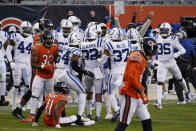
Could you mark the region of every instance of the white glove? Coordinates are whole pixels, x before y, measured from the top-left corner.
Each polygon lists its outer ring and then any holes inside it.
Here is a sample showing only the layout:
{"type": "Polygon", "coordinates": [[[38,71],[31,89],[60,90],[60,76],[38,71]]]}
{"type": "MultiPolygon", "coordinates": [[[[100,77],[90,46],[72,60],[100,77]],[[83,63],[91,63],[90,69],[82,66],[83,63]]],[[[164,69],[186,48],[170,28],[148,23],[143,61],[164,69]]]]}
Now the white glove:
{"type": "Polygon", "coordinates": [[[39,126],[38,125],[38,123],[37,122],[33,122],[32,126],[35,127],[39,126]]]}
{"type": "Polygon", "coordinates": [[[56,128],[61,128],[60,124],[58,124],[57,123],[56,128]]]}
{"type": "Polygon", "coordinates": [[[16,65],[13,61],[12,63],[11,61],[10,66],[12,70],[16,70],[16,65]]]}

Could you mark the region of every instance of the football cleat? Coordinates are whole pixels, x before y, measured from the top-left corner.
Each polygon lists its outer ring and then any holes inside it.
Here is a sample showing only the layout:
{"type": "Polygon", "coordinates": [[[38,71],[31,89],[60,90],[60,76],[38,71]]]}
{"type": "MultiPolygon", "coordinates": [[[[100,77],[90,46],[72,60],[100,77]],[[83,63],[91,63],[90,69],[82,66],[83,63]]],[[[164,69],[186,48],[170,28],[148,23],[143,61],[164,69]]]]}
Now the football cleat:
{"type": "Polygon", "coordinates": [[[87,117],[90,119],[92,119],[92,114],[88,114],[87,117]]]}
{"type": "Polygon", "coordinates": [[[113,115],[111,112],[107,112],[107,114],[105,118],[106,119],[110,119],[114,116],[113,115]]]}
{"type": "Polygon", "coordinates": [[[112,118],[111,121],[111,122],[115,122],[119,116],[120,114],[120,110],[116,112],[115,113],[112,118]]]}
{"type": "Polygon", "coordinates": [[[38,123],[37,122],[33,122],[32,126],[35,127],[39,126],[38,125],[38,123]]]}
{"type": "Polygon", "coordinates": [[[94,122],[96,121],[91,120],[87,122],[84,122],[84,126],[90,126],[96,123],[94,122]]]}
{"type": "Polygon", "coordinates": [[[0,100],[0,106],[8,106],[9,105],[9,101],[4,100],[0,100]]]}
{"type": "Polygon", "coordinates": [[[187,103],[188,102],[192,102],[193,98],[192,94],[190,92],[186,92],[186,93],[188,97],[187,103]]]}
{"type": "Polygon", "coordinates": [[[174,90],[168,90],[168,94],[169,93],[173,95],[176,95],[176,91],[174,90]]]}
{"type": "Polygon", "coordinates": [[[162,109],[162,105],[159,103],[157,102],[153,104],[156,108],[161,109],[162,109]]]}
{"type": "Polygon", "coordinates": [[[23,122],[34,122],[35,118],[35,117],[31,115],[29,116],[25,119],[21,120],[23,122]]]}
{"type": "Polygon", "coordinates": [[[74,122],[79,125],[83,125],[83,121],[81,120],[81,116],[79,115],[77,115],[77,120],[74,122]]]}
{"type": "Polygon", "coordinates": [[[185,101],[180,101],[176,103],[178,104],[186,104],[186,101],[184,100],[185,101]]]}
{"type": "Polygon", "coordinates": [[[162,91],[162,99],[166,99],[168,93],[166,91],[162,91]]]}
{"type": "Polygon", "coordinates": [[[100,121],[102,119],[100,117],[96,116],[95,119],[95,121],[100,121]]]}
{"type": "Polygon", "coordinates": [[[19,119],[23,119],[24,117],[22,114],[22,110],[21,109],[17,107],[16,109],[12,111],[12,115],[18,118],[19,119]]]}

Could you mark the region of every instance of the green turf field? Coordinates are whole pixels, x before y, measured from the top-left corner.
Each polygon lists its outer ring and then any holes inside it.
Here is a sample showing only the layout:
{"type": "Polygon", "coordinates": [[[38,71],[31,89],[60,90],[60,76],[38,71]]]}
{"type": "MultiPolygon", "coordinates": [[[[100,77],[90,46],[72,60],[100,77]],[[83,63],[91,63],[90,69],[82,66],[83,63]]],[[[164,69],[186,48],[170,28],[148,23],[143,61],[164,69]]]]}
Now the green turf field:
{"type": "MultiPolygon", "coordinates": [[[[152,100],[150,103],[148,107],[149,110],[151,115],[152,121],[153,130],[156,131],[196,131],[196,103],[194,103],[183,105],[178,105],[176,104],[177,100],[168,100],[163,102],[163,109],[159,110],[153,107],[152,104],[152,100]]],[[[39,123],[39,127],[32,127],[31,124],[33,123],[23,123],[18,119],[17,119],[11,115],[11,109],[7,107],[0,107],[0,131],[62,131],[60,130],[69,131],[112,131],[116,127],[117,123],[118,122],[112,123],[108,120],[104,120],[105,115],[106,113],[106,109],[104,105],[102,112],[101,121],[92,126],[86,127],[79,126],[63,127],[60,129],[53,128],[49,127],[46,127],[42,121],[42,119],[40,119],[39,123]]],[[[131,123],[127,129],[127,131],[142,131],[142,127],[139,120],[134,116],[131,123]]],[[[76,114],[77,112],[77,106],[74,104],[69,104],[66,109],[67,115],[76,114]]],[[[23,114],[28,117],[28,112],[27,112],[23,114]]]]}

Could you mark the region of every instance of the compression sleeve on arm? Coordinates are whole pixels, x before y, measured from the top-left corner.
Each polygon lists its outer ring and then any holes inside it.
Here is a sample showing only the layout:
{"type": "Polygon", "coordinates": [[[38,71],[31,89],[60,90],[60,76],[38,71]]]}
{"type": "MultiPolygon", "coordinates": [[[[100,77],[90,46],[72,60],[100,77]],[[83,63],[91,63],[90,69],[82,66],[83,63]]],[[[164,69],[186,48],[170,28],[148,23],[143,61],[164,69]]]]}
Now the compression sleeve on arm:
{"type": "Polygon", "coordinates": [[[7,49],[6,50],[6,55],[9,62],[13,61],[11,51],[12,53],[13,47],[14,46],[8,45],[7,49]]]}

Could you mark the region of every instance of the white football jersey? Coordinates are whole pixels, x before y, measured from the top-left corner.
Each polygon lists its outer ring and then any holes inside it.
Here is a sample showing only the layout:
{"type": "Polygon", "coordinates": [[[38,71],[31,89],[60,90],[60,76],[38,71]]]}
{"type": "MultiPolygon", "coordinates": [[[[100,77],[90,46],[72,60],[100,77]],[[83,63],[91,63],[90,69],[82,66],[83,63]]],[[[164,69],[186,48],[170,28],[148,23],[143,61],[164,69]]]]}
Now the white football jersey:
{"type": "Polygon", "coordinates": [[[134,43],[136,44],[131,44],[131,49],[132,53],[134,51],[142,50],[141,49],[140,43],[134,43]]]}
{"type": "Polygon", "coordinates": [[[90,42],[82,42],[81,46],[82,54],[83,59],[85,63],[85,69],[89,67],[90,68],[94,68],[100,64],[98,63],[97,58],[98,54],[100,54],[103,48],[103,40],[99,38],[95,39],[94,41],[90,42]]]}
{"type": "Polygon", "coordinates": [[[67,47],[67,49],[65,49],[63,54],[61,58],[61,62],[62,62],[64,67],[62,68],[68,71],[72,71],[71,68],[72,70],[71,65],[71,59],[73,55],[73,54],[78,56],[81,57],[82,55],[82,53],[80,49],[75,47],[67,47]]]}
{"type": "Polygon", "coordinates": [[[28,37],[24,38],[21,34],[17,33],[12,33],[10,37],[10,39],[11,39],[15,42],[14,51],[14,56],[13,60],[17,63],[25,63],[30,64],[31,46],[32,48],[33,43],[32,45],[33,41],[33,35],[29,35],[28,37]]]}
{"type": "Polygon", "coordinates": [[[161,35],[157,35],[156,37],[155,35],[155,39],[157,43],[159,48],[158,51],[158,61],[162,63],[175,61],[174,58],[174,49],[175,47],[178,51],[186,53],[185,52],[183,47],[178,41],[178,37],[176,36],[169,36],[168,38],[164,39],[163,39],[161,35]]]}
{"type": "Polygon", "coordinates": [[[4,45],[6,41],[9,37],[8,33],[3,31],[0,31],[0,61],[3,61],[4,60],[5,52],[4,45]]]}
{"type": "Polygon", "coordinates": [[[58,58],[56,63],[56,67],[60,69],[61,69],[65,68],[65,64],[64,57],[66,56],[64,56],[68,47],[68,41],[66,36],[66,38],[64,37],[62,32],[60,32],[56,34],[55,39],[58,40],[59,49],[58,54],[58,58]]]}
{"type": "Polygon", "coordinates": [[[73,32],[77,33],[82,41],[83,37],[84,39],[84,32],[81,28],[74,26],[73,28],[73,32]]]}
{"type": "Polygon", "coordinates": [[[120,42],[111,42],[113,41],[108,42],[105,46],[105,50],[106,49],[110,52],[111,68],[111,73],[123,73],[126,66],[127,58],[129,54],[130,50],[131,43],[129,41],[125,40],[124,40],[120,42]]]}

